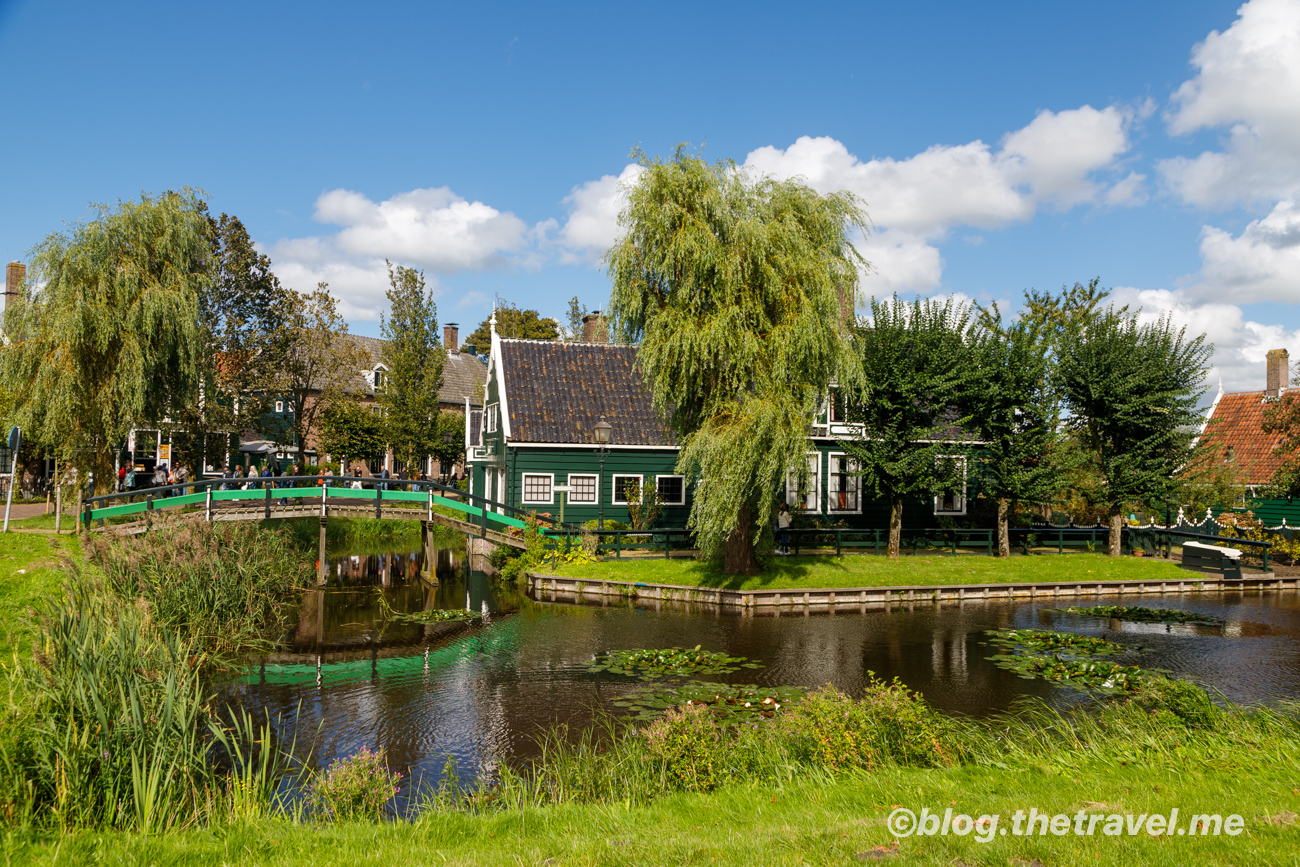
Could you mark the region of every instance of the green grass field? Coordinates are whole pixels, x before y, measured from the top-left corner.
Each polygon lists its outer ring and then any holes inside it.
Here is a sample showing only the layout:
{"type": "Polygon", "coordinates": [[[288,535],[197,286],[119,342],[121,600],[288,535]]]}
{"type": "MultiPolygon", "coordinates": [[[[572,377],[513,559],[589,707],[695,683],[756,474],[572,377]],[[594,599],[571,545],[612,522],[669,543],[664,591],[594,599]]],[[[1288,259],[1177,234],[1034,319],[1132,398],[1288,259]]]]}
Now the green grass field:
{"type": "Polygon", "coordinates": [[[1300,830],[1287,819],[1300,810],[1293,751],[1283,763],[1263,751],[1246,750],[1230,767],[1184,767],[1100,766],[1070,770],[1042,766],[1010,770],[976,767],[924,771],[891,769],[836,778],[805,776],[783,786],[741,785],[706,795],[673,795],[641,808],[618,804],[558,806],[476,814],[437,812],[411,823],[321,825],[260,821],[149,838],[136,835],[83,833],[37,840],[14,833],[3,840],[8,863],[111,864],[389,865],[393,863],[485,865],[711,865],[883,863],[893,865],[1083,865],[1294,864],[1300,857],[1300,830]],[[1194,812],[1243,815],[1246,831],[1238,836],[1104,836],[1098,826],[1092,836],[1015,836],[1010,815],[1032,807],[1047,813],[1166,814],[1176,806],[1184,822],[1194,812]],[[893,806],[977,815],[998,813],[1001,833],[985,844],[972,834],[897,838],[885,826],[893,806]],[[1250,767],[1251,785],[1242,785],[1242,771],[1250,767]]]}
{"type": "MultiPolygon", "coordinates": [[[[1099,553],[1017,555],[1007,559],[970,554],[905,556],[896,561],[873,555],[774,557],[762,574],[745,577],[724,575],[716,564],[686,559],[607,559],[600,563],[560,565],[555,572],[570,577],[745,590],[774,589],[1011,583],[1101,580],[1176,579],[1187,575],[1169,561],[1128,556],[1113,559],[1099,553]]],[[[542,568],[549,572],[549,563],[542,568]]]]}
{"type": "Polygon", "coordinates": [[[77,554],[81,550],[76,535],[55,536],[40,534],[0,534],[0,663],[8,664],[16,651],[26,654],[30,649],[23,647],[22,637],[28,632],[25,614],[34,604],[56,592],[62,579],[62,572],[58,565],[61,556],[77,554]]]}

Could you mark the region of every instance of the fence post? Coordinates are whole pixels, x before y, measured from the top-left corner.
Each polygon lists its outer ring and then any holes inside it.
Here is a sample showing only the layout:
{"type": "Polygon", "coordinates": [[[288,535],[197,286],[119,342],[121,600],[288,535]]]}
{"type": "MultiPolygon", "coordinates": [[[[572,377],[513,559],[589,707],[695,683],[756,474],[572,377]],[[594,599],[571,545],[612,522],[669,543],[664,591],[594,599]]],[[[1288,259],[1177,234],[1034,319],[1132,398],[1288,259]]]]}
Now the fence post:
{"type": "Polygon", "coordinates": [[[956,555],[957,551],[958,531],[954,529],[955,530],[950,531],[952,534],[952,554],[956,555]]]}
{"type": "Polygon", "coordinates": [[[382,499],[383,489],[381,485],[377,483],[375,490],[376,497],[375,500],[375,515],[376,519],[382,518],[382,499]]]}
{"type": "Polygon", "coordinates": [[[993,531],[991,530],[986,531],[987,541],[987,551],[989,556],[993,556],[993,531]]]}
{"type": "Polygon", "coordinates": [[[664,534],[665,552],[665,559],[671,559],[670,554],[670,541],[671,537],[669,532],[665,530],[664,534]]]}
{"type": "Polygon", "coordinates": [[[1269,555],[1270,547],[1263,547],[1263,553],[1262,557],[1263,563],[1263,571],[1267,572],[1269,568],[1269,555]]]}
{"type": "Polygon", "coordinates": [[[428,488],[427,491],[427,518],[431,523],[433,519],[433,496],[434,496],[432,488],[428,488]]]}
{"type": "Polygon", "coordinates": [[[873,554],[879,555],[880,535],[880,530],[877,528],[873,530],[873,554]]]}
{"type": "Polygon", "coordinates": [[[621,559],[621,545],[622,541],[621,536],[621,532],[616,531],[615,539],[616,559],[621,559]]]}
{"type": "Polygon", "coordinates": [[[265,487],[264,509],[265,519],[270,519],[271,517],[272,491],[269,485],[265,487]]]}
{"type": "Polygon", "coordinates": [[[212,519],[212,487],[209,485],[205,490],[205,518],[207,522],[211,523],[212,519]]]}
{"type": "Polygon", "coordinates": [[[836,553],[837,557],[842,557],[842,530],[838,529],[836,531],[836,553]]]}
{"type": "Polygon", "coordinates": [[[1063,537],[1064,529],[1058,529],[1058,555],[1063,553],[1063,537]]]}

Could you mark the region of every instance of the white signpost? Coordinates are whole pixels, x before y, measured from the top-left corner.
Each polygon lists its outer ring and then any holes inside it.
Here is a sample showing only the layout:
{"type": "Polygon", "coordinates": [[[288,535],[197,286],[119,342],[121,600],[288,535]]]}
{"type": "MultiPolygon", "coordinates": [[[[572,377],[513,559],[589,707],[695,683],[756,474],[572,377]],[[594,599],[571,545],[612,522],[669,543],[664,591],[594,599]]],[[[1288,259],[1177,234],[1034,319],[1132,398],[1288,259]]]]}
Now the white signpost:
{"type": "Polygon", "coordinates": [[[21,440],[21,432],[19,427],[14,426],[9,433],[8,444],[12,454],[11,477],[7,497],[3,528],[0,532],[7,532],[9,525],[14,486],[16,482],[16,471],[18,452],[21,440]]]}

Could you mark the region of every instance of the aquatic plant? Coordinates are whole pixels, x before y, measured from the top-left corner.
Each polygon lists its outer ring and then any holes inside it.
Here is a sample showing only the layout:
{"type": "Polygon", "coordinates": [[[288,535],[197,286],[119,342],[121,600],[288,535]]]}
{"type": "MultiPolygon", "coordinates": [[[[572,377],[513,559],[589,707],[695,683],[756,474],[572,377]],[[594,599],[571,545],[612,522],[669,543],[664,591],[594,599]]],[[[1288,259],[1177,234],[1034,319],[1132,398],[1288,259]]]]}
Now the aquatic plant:
{"type": "Polygon", "coordinates": [[[414,612],[389,614],[387,619],[393,622],[403,624],[425,624],[473,619],[478,615],[474,612],[457,609],[431,609],[414,612]]]}
{"type": "Polygon", "coordinates": [[[702,650],[700,645],[688,649],[677,647],[653,649],[639,649],[608,651],[597,656],[596,660],[587,670],[592,673],[605,672],[612,674],[636,677],[647,680],[668,676],[682,677],[700,674],[718,674],[735,672],[741,668],[762,668],[760,663],[749,661],[744,657],[732,657],[720,652],[702,650]]]}
{"type": "Polygon", "coordinates": [[[1123,646],[1103,639],[1073,634],[1031,629],[1011,629],[990,632],[990,643],[1007,648],[1010,652],[986,657],[998,667],[1009,670],[1026,679],[1042,679],[1082,689],[1106,692],[1133,692],[1139,689],[1148,672],[1136,666],[1128,666],[1096,658],[1118,654],[1125,650],[1123,646]]]}
{"type": "Polygon", "coordinates": [[[367,746],[350,756],[334,760],[323,775],[317,778],[311,789],[312,802],[326,815],[336,820],[359,819],[376,819],[382,816],[386,804],[401,791],[399,784],[403,775],[388,768],[385,748],[381,747],[373,750],[367,746]]]}
{"type": "Polygon", "coordinates": [[[1211,615],[1172,609],[1125,606],[1071,606],[1065,609],[1066,613],[1109,619],[1118,619],[1123,621],[1157,623],[1202,623],[1219,625],[1224,622],[1221,618],[1211,615]]]}
{"type": "Polygon", "coordinates": [[[800,687],[762,687],[750,684],[732,684],[698,681],[691,681],[670,689],[647,687],[621,696],[613,702],[614,706],[633,711],[636,719],[653,721],[672,708],[696,706],[706,707],[713,716],[726,723],[769,719],[799,700],[807,690],[800,687]]]}

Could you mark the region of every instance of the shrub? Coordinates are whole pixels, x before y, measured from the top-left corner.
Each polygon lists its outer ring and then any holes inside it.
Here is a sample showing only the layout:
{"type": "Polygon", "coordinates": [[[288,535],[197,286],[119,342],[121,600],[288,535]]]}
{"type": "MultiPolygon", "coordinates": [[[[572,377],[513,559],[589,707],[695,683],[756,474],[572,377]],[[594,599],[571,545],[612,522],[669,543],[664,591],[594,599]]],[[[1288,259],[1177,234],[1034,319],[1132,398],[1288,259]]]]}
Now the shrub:
{"type": "Polygon", "coordinates": [[[1141,692],[1133,699],[1133,703],[1155,715],[1167,715],[1188,728],[1213,729],[1224,713],[1212,700],[1204,689],[1191,682],[1160,677],[1146,678],[1141,692]]]}
{"type": "Polygon", "coordinates": [[[710,791],[725,781],[726,751],[720,727],[706,705],[689,704],[671,709],[660,719],[651,724],[644,732],[646,746],[651,755],[664,762],[666,775],[673,787],[693,791],[710,791]]]}
{"type": "Polygon", "coordinates": [[[949,724],[918,695],[910,691],[897,680],[887,684],[873,676],[862,699],[855,700],[829,686],[808,695],[775,723],[775,735],[794,760],[837,770],[848,768],[871,768],[887,762],[916,768],[954,765],[958,750],[950,743],[949,724]]]}
{"type": "Polygon", "coordinates": [[[318,778],[312,789],[312,802],[327,815],[334,819],[378,819],[383,813],[384,806],[401,791],[399,785],[402,775],[389,769],[386,760],[386,751],[381,747],[375,750],[364,746],[359,752],[332,762],[324,774],[318,778]]]}

